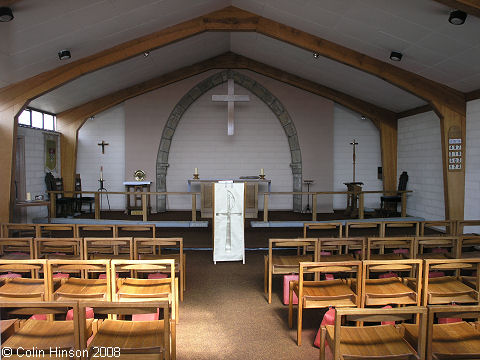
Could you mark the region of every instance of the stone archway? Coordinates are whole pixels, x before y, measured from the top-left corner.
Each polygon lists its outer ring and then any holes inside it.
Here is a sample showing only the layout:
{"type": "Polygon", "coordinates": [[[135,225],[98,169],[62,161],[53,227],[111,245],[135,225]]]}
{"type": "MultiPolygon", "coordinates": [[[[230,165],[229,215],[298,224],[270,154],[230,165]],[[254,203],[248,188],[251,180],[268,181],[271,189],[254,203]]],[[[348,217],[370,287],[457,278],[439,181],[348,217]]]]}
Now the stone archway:
{"type": "MultiPolygon", "coordinates": [[[[259,83],[252,79],[240,73],[233,70],[223,70],[202,81],[195,86],[186,94],[182,98],[176,105],[171,113],[163,130],[157,156],[156,169],[156,192],[166,192],[166,178],[168,166],[168,160],[171,142],[178,124],[183,115],[192,103],[209,90],[225,82],[229,79],[233,79],[237,83],[254,94],[266,104],[275,115],[281,124],[287,137],[290,149],[291,159],[291,165],[293,180],[293,192],[302,192],[302,163],[300,147],[295,126],[289,114],[280,101],[268,90],[259,83]]],[[[166,197],[161,195],[157,197],[157,211],[166,211],[166,197]]],[[[293,207],[295,212],[300,212],[302,207],[301,200],[301,196],[295,195],[293,199],[293,207]]]]}

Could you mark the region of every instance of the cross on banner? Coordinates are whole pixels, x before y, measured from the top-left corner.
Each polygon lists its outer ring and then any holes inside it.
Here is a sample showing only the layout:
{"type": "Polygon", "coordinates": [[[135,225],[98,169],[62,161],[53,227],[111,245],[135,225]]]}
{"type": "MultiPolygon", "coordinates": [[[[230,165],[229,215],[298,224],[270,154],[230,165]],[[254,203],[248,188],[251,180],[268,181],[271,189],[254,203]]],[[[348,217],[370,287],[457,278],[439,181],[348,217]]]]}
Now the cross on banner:
{"type": "Polygon", "coordinates": [[[233,210],[235,206],[235,199],[236,201],[234,194],[229,190],[227,190],[227,208],[226,212],[222,213],[216,213],[217,217],[219,215],[223,215],[227,217],[226,232],[226,236],[225,251],[230,253],[232,245],[231,236],[231,216],[234,215],[244,215],[240,212],[241,213],[236,213],[232,212],[232,208],[233,210]]]}
{"type": "Polygon", "coordinates": [[[238,101],[239,102],[245,102],[250,101],[249,95],[234,95],[234,79],[228,79],[228,95],[212,95],[212,101],[220,101],[227,102],[228,108],[228,125],[227,132],[229,136],[234,135],[234,103],[238,101]]]}
{"type": "Polygon", "coordinates": [[[110,144],[106,143],[103,139],[102,142],[97,144],[97,145],[102,147],[102,154],[104,154],[105,148],[105,146],[107,146],[110,144]]]}
{"type": "Polygon", "coordinates": [[[358,145],[358,141],[357,143],[355,139],[353,139],[353,141],[349,144],[353,146],[353,182],[355,182],[355,177],[356,159],[356,145],[358,145]]]}

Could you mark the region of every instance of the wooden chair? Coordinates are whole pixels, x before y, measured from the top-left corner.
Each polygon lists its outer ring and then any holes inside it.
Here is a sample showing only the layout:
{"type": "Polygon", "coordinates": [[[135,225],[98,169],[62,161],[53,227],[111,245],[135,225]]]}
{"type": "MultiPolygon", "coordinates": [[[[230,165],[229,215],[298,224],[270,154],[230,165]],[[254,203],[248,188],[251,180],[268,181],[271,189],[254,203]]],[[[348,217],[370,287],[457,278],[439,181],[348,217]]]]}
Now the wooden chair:
{"type": "Polygon", "coordinates": [[[170,344],[170,317],[168,300],[156,300],[158,301],[144,302],[113,303],[105,302],[79,302],[79,340],[81,349],[89,349],[89,360],[93,354],[98,353],[95,349],[111,349],[118,352],[111,355],[112,358],[119,357],[123,359],[175,359],[175,344],[170,344]],[[97,315],[109,315],[109,319],[101,320],[96,320],[96,329],[91,343],[87,345],[89,332],[85,324],[87,324],[85,316],[87,306],[92,308],[97,315]],[[162,315],[162,319],[149,321],[138,321],[114,320],[112,316],[121,315],[155,313],[159,309],[162,315]]]}
{"type": "Polygon", "coordinates": [[[50,283],[49,288],[51,292],[51,299],[55,301],[74,300],[95,300],[110,301],[111,297],[110,260],[48,260],[47,271],[47,277],[50,283]],[[55,272],[74,274],[79,274],[79,277],[70,277],[67,279],[62,279],[59,283],[55,284],[53,280],[55,272]],[[90,273],[105,272],[105,279],[95,279],[89,278],[90,273]]]}
{"type": "Polygon", "coordinates": [[[479,304],[479,299],[478,292],[480,280],[480,259],[426,259],[424,267],[424,285],[422,305],[439,305],[455,303],[466,304],[479,304]],[[454,275],[431,278],[429,276],[430,271],[439,271],[443,272],[448,271],[454,272],[454,275]],[[473,285],[471,281],[465,281],[461,273],[462,269],[464,271],[476,272],[473,285]]]}
{"type": "Polygon", "coordinates": [[[417,306],[393,309],[335,309],[335,324],[322,327],[321,338],[320,359],[325,360],[325,339],[332,350],[334,360],[361,359],[409,360],[418,359],[425,359],[427,316],[427,308],[417,306]],[[359,322],[403,321],[419,317],[417,326],[420,330],[415,348],[410,345],[403,335],[401,330],[392,325],[356,326],[342,326],[342,322],[354,321],[359,322]]]}
{"type": "Polygon", "coordinates": [[[381,238],[367,238],[367,243],[366,256],[367,260],[399,260],[407,258],[414,258],[415,254],[415,237],[383,237],[381,238]]]}
{"type": "MultiPolygon", "coordinates": [[[[31,318],[27,320],[19,320],[21,326],[17,326],[13,332],[6,340],[2,341],[2,347],[12,349],[14,354],[12,358],[37,358],[54,359],[69,358],[68,351],[74,351],[80,349],[80,332],[78,321],[68,321],[57,320],[53,321],[37,320],[31,318]],[[58,356],[52,356],[51,349],[58,351],[58,356]],[[64,356],[60,355],[61,350],[65,352],[64,356]]],[[[42,314],[46,314],[52,316],[65,313],[72,308],[75,320],[78,316],[78,302],[23,302],[18,304],[1,301],[0,308],[8,311],[9,316],[18,316],[42,314]]],[[[83,329],[87,334],[92,333],[92,320],[84,320],[83,329]]]]}
{"type": "Polygon", "coordinates": [[[268,254],[264,259],[265,263],[264,284],[264,290],[267,295],[268,293],[268,303],[271,304],[272,284],[272,279],[273,275],[284,275],[296,273],[298,272],[298,266],[301,261],[314,261],[318,255],[318,238],[299,238],[297,239],[269,239],[269,250],[268,254]],[[293,255],[289,254],[281,255],[273,255],[273,249],[279,250],[283,248],[294,250],[304,246],[311,246],[315,249],[313,254],[299,255],[293,255]]]}
{"type": "Polygon", "coordinates": [[[82,260],[84,255],[83,244],[83,239],[79,238],[34,238],[35,248],[35,257],[39,259],[59,259],[82,260]]]}
{"type": "MultiPolygon", "coordinates": [[[[456,226],[457,235],[460,236],[464,235],[465,231],[465,227],[476,226],[480,226],[480,220],[458,220],[456,226]]],[[[473,234],[474,235],[478,235],[477,234],[473,234]]],[[[471,236],[472,234],[470,233],[471,236]]]]}
{"type": "Polygon", "coordinates": [[[342,232],[343,226],[342,222],[325,222],[323,223],[304,223],[303,230],[304,239],[305,238],[307,238],[307,230],[317,230],[328,231],[331,235],[336,233],[340,239],[342,236],[342,232]]]}
{"type": "Polygon", "coordinates": [[[82,191],[82,187],[80,174],[76,174],[75,179],[75,191],[81,192],[75,194],[75,207],[77,211],[81,213],[82,211],[83,205],[85,204],[89,205],[89,212],[92,213],[92,206],[95,202],[95,197],[93,196],[83,196],[82,191]]]}
{"type": "Polygon", "coordinates": [[[68,237],[74,237],[76,233],[76,228],[75,224],[38,224],[36,228],[36,233],[35,237],[39,238],[44,237],[59,237],[63,238],[68,237]]]}
{"type": "Polygon", "coordinates": [[[420,306],[421,302],[421,291],[423,276],[422,267],[423,263],[422,260],[410,259],[404,260],[371,260],[363,261],[362,280],[361,307],[374,306],[397,305],[402,306],[409,305],[420,306]],[[392,277],[374,278],[369,277],[373,273],[378,273],[381,272],[390,272],[392,277]],[[406,276],[401,276],[402,272],[409,272],[408,277],[415,273],[415,280],[410,284],[410,279],[406,276]]]}
{"type": "Polygon", "coordinates": [[[108,237],[117,237],[116,230],[116,226],[113,224],[76,224],[76,230],[75,237],[101,237],[103,238],[108,237]]]}
{"type": "Polygon", "coordinates": [[[464,235],[459,237],[458,254],[457,258],[480,258],[480,236],[472,235],[464,235]]]}
{"type": "Polygon", "coordinates": [[[2,237],[5,238],[29,237],[36,237],[36,232],[37,224],[29,224],[7,223],[3,223],[2,226],[2,237]]]}
{"type": "MultiPolygon", "coordinates": [[[[47,175],[46,178],[47,191],[58,191],[61,193],[53,193],[52,196],[55,200],[55,204],[56,214],[52,214],[52,216],[58,216],[65,217],[69,215],[73,215],[74,212],[75,198],[66,196],[64,190],[63,178],[54,178],[52,182],[51,180],[47,182],[47,175]]],[[[54,199],[50,199],[51,201],[54,199]]]]}
{"type": "Polygon", "coordinates": [[[394,214],[398,214],[397,209],[398,203],[402,202],[402,197],[400,191],[405,191],[407,186],[408,180],[408,176],[407,172],[403,171],[399,178],[398,189],[397,188],[398,193],[394,195],[385,195],[381,196],[381,211],[383,216],[394,214]]]}
{"type": "MultiPolygon", "coordinates": [[[[298,299],[297,326],[297,345],[301,346],[302,319],[303,309],[334,307],[359,307],[361,303],[361,285],[362,261],[347,261],[345,262],[301,262],[299,265],[299,281],[290,281],[289,292],[289,312],[288,319],[290,328],[293,328],[293,292],[297,295],[298,299]],[[343,279],[325,280],[317,281],[305,280],[305,274],[311,274],[320,275],[326,273],[356,275],[355,278],[348,277],[343,279]]],[[[315,276],[316,279],[321,276],[315,276]]]]}
{"type": "Polygon", "coordinates": [[[437,259],[458,258],[459,237],[437,236],[438,237],[430,236],[424,236],[422,237],[416,237],[416,258],[423,259],[437,259]]]}
{"type": "Polygon", "coordinates": [[[0,272],[3,273],[12,272],[25,274],[29,274],[30,278],[20,277],[22,278],[13,277],[9,277],[2,279],[0,290],[0,301],[7,302],[43,301],[49,300],[49,280],[47,275],[42,279],[38,278],[40,272],[46,273],[47,264],[46,260],[0,260],[0,272]]]}
{"type": "Polygon", "coordinates": [[[356,229],[360,230],[361,229],[364,234],[368,231],[368,236],[372,237],[382,237],[384,236],[382,232],[383,228],[381,221],[371,222],[348,221],[345,221],[345,237],[349,237],[352,236],[352,230],[356,229]]]}
{"type": "Polygon", "coordinates": [[[134,256],[133,245],[133,239],[130,237],[125,237],[123,238],[84,238],[84,259],[114,259],[133,260],[134,256]]]}
{"type": "MultiPolygon", "coordinates": [[[[470,323],[464,320],[459,322],[439,324],[434,324],[435,318],[443,318],[476,319],[480,318],[480,306],[428,306],[428,313],[426,359],[430,360],[451,359],[480,359],[480,332],[478,328],[478,322],[470,323]]],[[[401,324],[405,329],[405,337],[413,344],[418,338],[418,327],[411,324],[401,324]]]]}
{"type": "Polygon", "coordinates": [[[180,281],[179,289],[180,297],[180,301],[183,301],[183,293],[186,289],[186,255],[183,251],[183,238],[157,238],[153,239],[149,238],[134,238],[134,259],[142,260],[173,259],[175,262],[175,273],[178,273],[179,283],[180,281]],[[146,247],[153,247],[153,252],[150,254],[142,254],[140,250],[146,247]],[[175,250],[175,253],[171,253],[170,250],[175,250]],[[178,248],[178,253],[176,252],[176,248],[178,248]]]}
{"type": "Polygon", "coordinates": [[[420,221],[420,236],[426,236],[431,235],[435,236],[442,235],[438,233],[442,231],[445,236],[456,236],[456,228],[455,230],[456,222],[453,220],[429,220],[427,221],[420,221]]]}
{"type": "Polygon", "coordinates": [[[115,225],[116,229],[116,236],[119,237],[126,236],[141,237],[145,238],[146,237],[155,238],[155,229],[156,229],[154,224],[143,224],[141,225],[115,225]]]}
{"type": "Polygon", "coordinates": [[[33,238],[0,238],[0,259],[21,260],[35,259],[35,252],[33,238]]]}
{"type": "Polygon", "coordinates": [[[384,237],[393,236],[419,236],[420,230],[420,223],[417,221],[384,221],[382,225],[383,225],[383,229],[382,232],[384,237]],[[413,231],[409,234],[406,234],[403,230],[401,234],[396,235],[395,233],[391,234],[387,234],[389,229],[410,229],[413,231]]]}
{"type": "Polygon", "coordinates": [[[365,258],[366,244],[366,239],[363,237],[352,237],[348,238],[318,238],[318,256],[316,260],[322,262],[340,261],[349,261],[357,259],[363,260],[365,258]],[[324,255],[327,251],[331,255],[324,255]],[[353,250],[356,253],[352,253],[353,250]]]}

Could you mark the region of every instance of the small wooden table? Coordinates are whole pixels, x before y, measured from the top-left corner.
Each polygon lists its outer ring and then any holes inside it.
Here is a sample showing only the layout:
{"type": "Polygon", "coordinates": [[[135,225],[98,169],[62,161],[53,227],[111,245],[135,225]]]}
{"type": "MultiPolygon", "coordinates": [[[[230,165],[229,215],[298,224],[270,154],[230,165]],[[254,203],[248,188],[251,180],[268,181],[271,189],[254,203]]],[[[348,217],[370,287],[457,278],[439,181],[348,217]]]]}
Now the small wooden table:
{"type": "MultiPolygon", "coordinates": [[[[126,198],[126,208],[127,212],[131,215],[143,215],[142,195],[138,194],[131,195],[127,193],[126,198]]],[[[151,181],[132,181],[130,182],[124,182],[125,190],[127,192],[150,192],[151,181]]],[[[150,198],[147,194],[147,211],[149,215],[151,213],[150,198]]]]}
{"type": "Polygon", "coordinates": [[[357,203],[358,199],[358,194],[362,191],[362,187],[363,183],[361,182],[347,182],[349,183],[344,183],[347,187],[347,191],[351,192],[353,193],[348,194],[347,197],[347,206],[345,212],[345,214],[350,216],[353,217],[357,217],[358,215],[358,207],[357,203]]]}

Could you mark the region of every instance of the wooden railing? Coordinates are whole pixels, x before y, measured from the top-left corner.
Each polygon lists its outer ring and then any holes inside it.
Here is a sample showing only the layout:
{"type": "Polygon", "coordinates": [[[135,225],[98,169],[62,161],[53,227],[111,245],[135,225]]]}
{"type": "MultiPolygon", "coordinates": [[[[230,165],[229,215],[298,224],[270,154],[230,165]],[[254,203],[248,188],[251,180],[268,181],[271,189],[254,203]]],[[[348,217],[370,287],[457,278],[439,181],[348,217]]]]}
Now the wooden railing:
{"type": "Polygon", "coordinates": [[[148,221],[148,217],[147,196],[154,195],[190,195],[192,199],[192,221],[197,221],[196,198],[201,192],[109,192],[101,191],[103,192],[95,191],[49,191],[50,203],[50,213],[52,218],[56,217],[56,194],[63,194],[67,196],[75,198],[76,194],[93,194],[95,199],[95,218],[96,220],[100,219],[100,196],[105,195],[122,195],[129,196],[133,195],[137,196],[141,196],[142,209],[141,212],[143,221],[148,221]]]}

